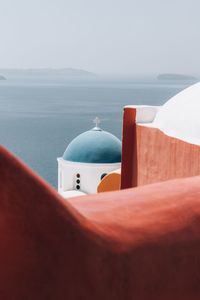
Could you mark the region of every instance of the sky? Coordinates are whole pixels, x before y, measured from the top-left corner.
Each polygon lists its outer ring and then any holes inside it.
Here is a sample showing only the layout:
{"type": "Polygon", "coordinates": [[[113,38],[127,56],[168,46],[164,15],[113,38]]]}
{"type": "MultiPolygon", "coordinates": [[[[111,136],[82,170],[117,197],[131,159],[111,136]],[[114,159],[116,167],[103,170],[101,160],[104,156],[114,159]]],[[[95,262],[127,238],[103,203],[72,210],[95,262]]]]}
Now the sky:
{"type": "Polygon", "coordinates": [[[87,70],[99,74],[132,75],[136,74],[181,73],[195,75],[200,74],[200,0],[91,0],[0,0],[0,68],[65,68],[69,67],[87,70]]]}

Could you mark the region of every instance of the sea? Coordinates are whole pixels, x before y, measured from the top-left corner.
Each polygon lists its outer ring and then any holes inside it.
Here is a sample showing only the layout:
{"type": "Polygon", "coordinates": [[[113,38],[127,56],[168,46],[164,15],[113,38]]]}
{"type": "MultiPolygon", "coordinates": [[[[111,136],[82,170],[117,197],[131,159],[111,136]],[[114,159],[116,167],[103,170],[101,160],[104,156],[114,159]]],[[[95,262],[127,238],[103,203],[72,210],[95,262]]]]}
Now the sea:
{"type": "Polygon", "coordinates": [[[100,127],[103,129],[112,133],[121,140],[123,112],[123,106],[130,104],[162,105],[171,97],[194,82],[188,81],[168,81],[158,80],[153,77],[139,77],[125,79],[115,78],[104,78],[71,80],[67,78],[57,77],[18,77],[16,76],[0,81],[0,144],[7,148],[27,164],[51,185],[56,188],[57,186],[57,157],[61,157],[67,146],[75,137],[81,133],[94,127],[93,119],[97,116],[101,121],[100,127]]]}

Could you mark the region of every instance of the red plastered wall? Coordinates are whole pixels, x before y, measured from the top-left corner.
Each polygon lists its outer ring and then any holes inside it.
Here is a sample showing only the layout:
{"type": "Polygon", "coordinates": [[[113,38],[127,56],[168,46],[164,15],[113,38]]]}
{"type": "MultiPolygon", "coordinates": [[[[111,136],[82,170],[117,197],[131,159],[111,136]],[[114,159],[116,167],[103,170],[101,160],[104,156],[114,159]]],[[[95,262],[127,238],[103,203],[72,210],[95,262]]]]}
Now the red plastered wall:
{"type": "Polygon", "coordinates": [[[188,143],[183,141],[166,135],[158,129],[141,125],[137,125],[135,121],[136,117],[136,110],[132,108],[125,108],[123,125],[122,154],[122,169],[121,188],[123,189],[171,179],[200,175],[200,146],[188,143]]]}
{"type": "Polygon", "coordinates": [[[95,300],[200,300],[200,207],[199,203],[200,187],[200,177],[195,177],[139,187],[122,191],[98,194],[64,200],[47,184],[22,163],[0,146],[0,298],[4,300],[33,300],[37,299],[60,300],[77,300],[82,299],[95,300]]]}

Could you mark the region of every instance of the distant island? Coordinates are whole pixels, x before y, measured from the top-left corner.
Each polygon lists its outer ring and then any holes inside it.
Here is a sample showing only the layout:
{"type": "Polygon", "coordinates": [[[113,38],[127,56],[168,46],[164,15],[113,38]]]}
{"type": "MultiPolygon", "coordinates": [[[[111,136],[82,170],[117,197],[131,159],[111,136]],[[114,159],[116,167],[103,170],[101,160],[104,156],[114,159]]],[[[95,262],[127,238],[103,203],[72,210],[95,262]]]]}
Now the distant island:
{"type": "Polygon", "coordinates": [[[4,76],[0,75],[0,80],[6,80],[6,78],[4,76]]]}
{"type": "Polygon", "coordinates": [[[157,79],[160,80],[198,80],[197,78],[193,76],[180,74],[175,74],[167,73],[165,74],[161,74],[157,76],[157,79]]]}
{"type": "Polygon", "coordinates": [[[74,79],[79,78],[95,78],[96,76],[96,74],[85,70],[80,69],[68,68],[55,69],[51,68],[38,68],[34,69],[0,69],[0,73],[2,73],[8,76],[12,75],[27,76],[60,76],[74,79]]]}

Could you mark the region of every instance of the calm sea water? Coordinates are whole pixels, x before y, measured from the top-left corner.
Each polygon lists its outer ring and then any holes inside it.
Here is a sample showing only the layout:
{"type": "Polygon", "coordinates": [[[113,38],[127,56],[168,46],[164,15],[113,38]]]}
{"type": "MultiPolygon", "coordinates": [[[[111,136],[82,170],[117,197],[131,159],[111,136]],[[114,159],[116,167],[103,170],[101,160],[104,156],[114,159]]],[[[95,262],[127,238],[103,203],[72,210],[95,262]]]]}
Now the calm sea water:
{"type": "Polygon", "coordinates": [[[131,104],[138,104],[161,105],[172,96],[192,83],[190,82],[164,82],[153,80],[138,79],[123,81],[107,80],[70,82],[64,79],[53,79],[43,78],[37,79],[31,78],[13,78],[6,81],[0,81],[0,143],[2,144],[21,158],[33,169],[55,187],[57,186],[57,162],[56,158],[62,155],[69,142],[79,134],[93,127],[92,121],[97,115],[101,120],[101,127],[121,138],[122,124],[122,110],[124,105],[131,104]]]}

